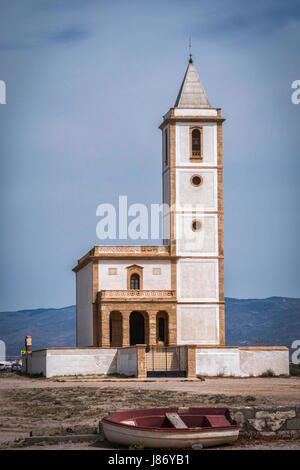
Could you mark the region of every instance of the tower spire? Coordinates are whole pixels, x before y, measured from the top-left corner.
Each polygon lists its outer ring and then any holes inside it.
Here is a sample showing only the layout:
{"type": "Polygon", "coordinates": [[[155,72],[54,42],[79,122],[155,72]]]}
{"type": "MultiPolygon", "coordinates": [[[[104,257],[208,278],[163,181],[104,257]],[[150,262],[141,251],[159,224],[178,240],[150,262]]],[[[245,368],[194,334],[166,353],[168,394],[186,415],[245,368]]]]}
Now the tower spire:
{"type": "Polygon", "coordinates": [[[211,108],[211,106],[200,79],[193,62],[191,51],[191,39],[189,44],[190,50],[190,57],[189,62],[182,84],[175,103],[174,107],[177,108],[206,108],[204,109],[211,108]]]}

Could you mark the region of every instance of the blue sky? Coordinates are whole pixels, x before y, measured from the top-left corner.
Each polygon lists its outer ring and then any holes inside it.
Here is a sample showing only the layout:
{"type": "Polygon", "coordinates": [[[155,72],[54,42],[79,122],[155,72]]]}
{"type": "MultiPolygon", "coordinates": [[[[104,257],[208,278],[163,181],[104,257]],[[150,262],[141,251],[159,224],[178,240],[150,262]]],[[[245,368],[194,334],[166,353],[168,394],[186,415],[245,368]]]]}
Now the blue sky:
{"type": "Polygon", "coordinates": [[[291,83],[299,78],[300,2],[265,0],[259,2],[227,1],[179,1],[23,0],[3,0],[0,9],[0,77],[7,85],[7,105],[0,105],[1,147],[1,239],[0,310],[44,307],[59,307],[75,303],[75,276],[71,270],[78,258],[99,241],[96,236],[96,207],[103,202],[116,203],[118,195],[128,195],[129,203],[140,202],[148,205],[161,202],[161,136],[158,127],[162,116],[174,103],[187,65],[188,39],[192,37],[194,62],[212,105],[220,107],[226,120],[224,127],[224,219],[225,241],[225,295],[233,297],[266,297],[276,295],[300,297],[299,229],[299,182],[300,106],[291,103],[291,83]]]}

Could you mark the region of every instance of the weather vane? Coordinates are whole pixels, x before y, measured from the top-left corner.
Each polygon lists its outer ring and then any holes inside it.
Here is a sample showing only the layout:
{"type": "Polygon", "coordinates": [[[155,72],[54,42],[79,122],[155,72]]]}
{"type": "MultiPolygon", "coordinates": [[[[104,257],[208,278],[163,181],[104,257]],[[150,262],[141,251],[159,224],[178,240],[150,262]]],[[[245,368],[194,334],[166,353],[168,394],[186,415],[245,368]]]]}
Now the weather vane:
{"type": "Polygon", "coordinates": [[[191,63],[193,62],[192,55],[192,51],[191,53],[192,47],[191,36],[189,39],[189,58],[190,56],[189,62],[191,63]]]}

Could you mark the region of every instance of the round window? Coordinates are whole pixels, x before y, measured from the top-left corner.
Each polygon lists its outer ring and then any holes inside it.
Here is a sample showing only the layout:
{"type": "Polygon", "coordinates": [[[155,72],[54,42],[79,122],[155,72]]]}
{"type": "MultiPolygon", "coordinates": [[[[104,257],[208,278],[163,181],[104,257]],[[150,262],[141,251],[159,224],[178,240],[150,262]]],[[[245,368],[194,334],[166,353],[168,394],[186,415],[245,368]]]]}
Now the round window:
{"type": "Polygon", "coordinates": [[[193,175],[191,178],[191,182],[193,186],[200,186],[202,182],[202,177],[199,175],[193,175]]]}
{"type": "Polygon", "coordinates": [[[195,231],[199,231],[201,228],[201,224],[200,220],[193,220],[192,225],[192,230],[195,231]]]}

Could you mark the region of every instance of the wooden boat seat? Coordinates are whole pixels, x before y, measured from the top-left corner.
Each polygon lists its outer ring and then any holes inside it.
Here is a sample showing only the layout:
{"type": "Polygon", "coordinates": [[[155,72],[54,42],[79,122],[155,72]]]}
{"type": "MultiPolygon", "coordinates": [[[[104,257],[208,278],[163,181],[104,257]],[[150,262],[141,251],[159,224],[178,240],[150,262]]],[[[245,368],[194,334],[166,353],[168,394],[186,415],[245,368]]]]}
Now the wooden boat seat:
{"type": "Polygon", "coordinates": [[[188,427],[181,418],[176,412],[168,412],[164,414],[168,420],[175,428],[180,429],[184,428],[187,429],[188,427]]]}

